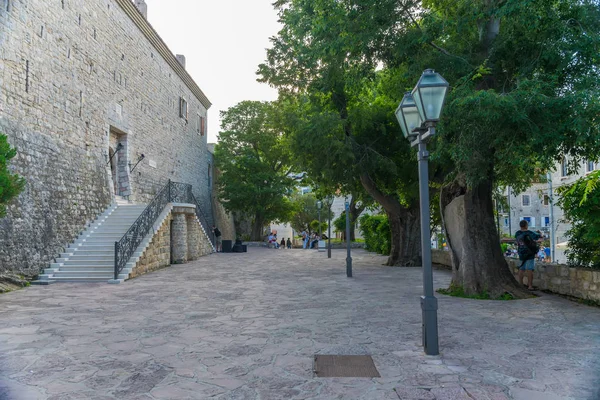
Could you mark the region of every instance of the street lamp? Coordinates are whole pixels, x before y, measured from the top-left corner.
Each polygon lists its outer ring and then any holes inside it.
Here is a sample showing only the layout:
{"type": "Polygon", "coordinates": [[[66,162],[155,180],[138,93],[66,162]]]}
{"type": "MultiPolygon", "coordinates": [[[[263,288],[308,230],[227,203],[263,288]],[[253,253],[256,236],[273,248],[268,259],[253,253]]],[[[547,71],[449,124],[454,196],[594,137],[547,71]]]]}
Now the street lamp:
{"type": "Polygon", "coordinates": [[[328,208],[328,258],[331,258],[331,207],[333,203],[334,199],[334,195],[328,195],[325,200],[326,200],[326,204],[328,208]]]}
{"type": "Polygon", "coordinates": [[[351,254],[350,231],[350,216],[349,218],[350,210],[350,205],[346,196],[345,203],[346,225],[346,230],[347,252],[346,264],[347,272],[347,277],[352,277],[352,259],[351,254]]]}
{"type": "Polygon", "coordinates": [[[411,146],[418,146],[419,188],[420,196],[421,238],[423,273],[423,295],[421,301],[423,327],[422,336],[422,344],[427,355],[439,355],[437,316],[438,305],[433,290],[433,279],[431,259],[429,194],[428,175],[428,160],[429,154],[426,147],[426,140],[435,135],[435,128],[439,120],[449,86],[448,82],[440,75],[431,69],[427,69],[423,73],[413,91],[406,93],[396,111],[396,115],[404,135],[411,142],[411,146]]]}

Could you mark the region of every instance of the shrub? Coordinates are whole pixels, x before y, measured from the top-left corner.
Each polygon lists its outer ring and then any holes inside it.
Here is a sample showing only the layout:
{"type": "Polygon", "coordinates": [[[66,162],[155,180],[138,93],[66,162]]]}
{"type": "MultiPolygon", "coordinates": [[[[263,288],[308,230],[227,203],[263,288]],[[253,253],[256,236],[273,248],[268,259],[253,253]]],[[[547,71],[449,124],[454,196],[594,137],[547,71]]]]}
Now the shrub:
{"type": "Polygon", "coordinates": [[[570,185],[560,187],[557,191],[560,196],[558,204],[564,211],[565,218],[572,223],[571,227],[566,233],[569,243],[569,248],[566,253],[569,265],[585,267],[600,268],[600,171],[596,171],[578,180],[570,185]]]}
{"type": "Polygon", "coordinates": [[[6,205],[21,192],[25,185],[25,181],[23,178],[16,174],[11,173],[8,167],[9,162],[16,154],[16,150],[10,146],[5,135],[0,134],[0,217],[4,216],[6,212],[6,205]]]}
{"type": "Polygon", "coordinates": [[[389,223],[387,217],[384,215],[363,215],[360,219],[360,229],[365,241],[365,248],[370,251],[389,256],[391,247],[391,233],[389,223]]]}

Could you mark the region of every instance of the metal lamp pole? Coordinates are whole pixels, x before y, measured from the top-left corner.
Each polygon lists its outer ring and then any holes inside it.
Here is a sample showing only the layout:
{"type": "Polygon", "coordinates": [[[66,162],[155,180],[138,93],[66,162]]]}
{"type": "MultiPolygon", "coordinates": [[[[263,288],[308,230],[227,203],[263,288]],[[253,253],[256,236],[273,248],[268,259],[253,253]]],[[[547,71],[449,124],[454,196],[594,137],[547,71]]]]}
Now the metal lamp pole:
{"type": "Polygon", "coordinates": [[[346,267],[347,277],[352,277],[352,259],[351,254],[350,231],[350,226],[349,207],[349,203],[346,198],[345,204],[346,222],[346,232],[347,250],[346,267]]]}
{"type": "Polygon", "coordinates": [[[441,76],[430,69],[424,71],[413,91],[406,93],[396,111],[397,118],[405,137],[411,141],[411,145],[418,147],[418,167],[419,177],[421,241],[423,276],[423,296],[421,296],[422,322],[422,344],[427,355],[439,355],[437,315],[438,304],[433,292],[433,277],[431,260],[429,190],[428,155],[426,140],[435,135],[435,127],[440,117],[449,84],[441,76]]]}
{"type": "Polygon", "coordinates": [[[320,201],[317,201],[318,216],[319,228],[319,241],[322,234],[321,223],[321,217],[322,201],[318,200],[320,201]]]}

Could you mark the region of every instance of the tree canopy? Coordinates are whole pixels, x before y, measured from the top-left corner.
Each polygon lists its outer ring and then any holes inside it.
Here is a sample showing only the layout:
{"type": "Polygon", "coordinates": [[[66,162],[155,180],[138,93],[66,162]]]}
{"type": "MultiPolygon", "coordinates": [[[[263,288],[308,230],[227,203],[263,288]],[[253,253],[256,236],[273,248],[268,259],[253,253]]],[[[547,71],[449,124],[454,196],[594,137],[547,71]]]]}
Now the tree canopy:
{"type": "Polygon", "coordinates": [[[287,221],[291,216],[292,206],[287,196],[294,186],[294,180],[289,177],[292,168],[290,152],[280,128],[275,107],[272,103],[251,101],[244,101],[221,113],[222,123],[219,141],[215,149],[216,164],[220,172],[217,184],[220,198],[228,211],[245,213],[253,216],[252,240],[262,240],[262,230],[266,224],[276,220],[287,221]]]}

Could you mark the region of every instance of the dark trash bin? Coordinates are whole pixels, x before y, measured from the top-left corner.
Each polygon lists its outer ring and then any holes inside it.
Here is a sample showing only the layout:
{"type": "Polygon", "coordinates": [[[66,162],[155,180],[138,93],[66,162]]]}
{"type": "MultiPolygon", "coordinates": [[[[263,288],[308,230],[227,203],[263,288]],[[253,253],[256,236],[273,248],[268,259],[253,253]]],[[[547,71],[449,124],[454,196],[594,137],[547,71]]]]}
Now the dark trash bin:
{"type": "Polygon", "coordinates": [[[222,240],[222,251],[225,252],[232,252],[232,248],[233,242],[232,240],[222,240]]]}

